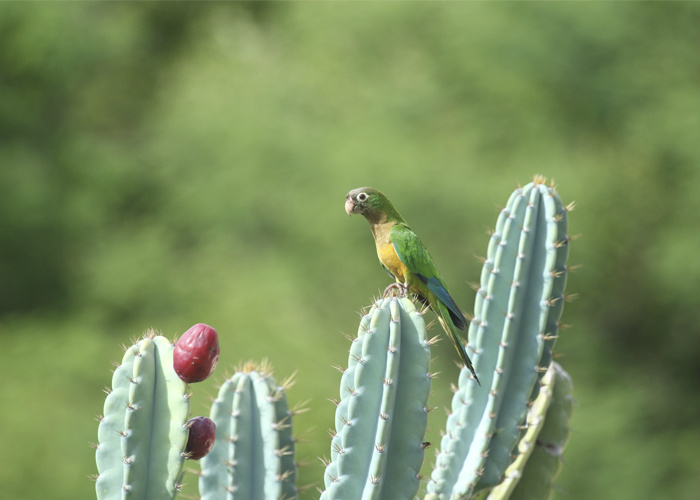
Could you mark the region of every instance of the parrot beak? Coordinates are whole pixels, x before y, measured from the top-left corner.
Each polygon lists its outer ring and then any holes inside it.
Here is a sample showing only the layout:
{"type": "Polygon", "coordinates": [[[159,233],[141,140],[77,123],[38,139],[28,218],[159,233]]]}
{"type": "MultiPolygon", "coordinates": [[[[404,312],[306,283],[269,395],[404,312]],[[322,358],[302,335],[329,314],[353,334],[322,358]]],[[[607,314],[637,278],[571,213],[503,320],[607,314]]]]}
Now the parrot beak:
{"type": "Polygon", "coordinates": [[[345,204],[345,209],[346,213],[350,216],[354,212],[355,206],[355,204],[351,197],[348,194],[347,200],[345,204]]]}

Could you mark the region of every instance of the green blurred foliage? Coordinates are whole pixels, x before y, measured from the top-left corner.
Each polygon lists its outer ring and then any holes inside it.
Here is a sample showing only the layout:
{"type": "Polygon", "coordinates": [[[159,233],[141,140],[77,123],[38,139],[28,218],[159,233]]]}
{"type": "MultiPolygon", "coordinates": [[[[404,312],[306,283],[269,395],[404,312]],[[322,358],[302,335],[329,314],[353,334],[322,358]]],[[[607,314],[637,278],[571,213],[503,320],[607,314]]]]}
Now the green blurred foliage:
{"type": "MultiPolygon", "coordinates": [[[[111,362],[122,358],[118,346],[151,326],[173,337],[198,321],[214,325],[221,335],[222,361],[216,378],[194,387],[193,412],[203,415],[224,373],[242,360],[269,358],[279,379],[299,370],[291,402],[311,399],[311,411],[297,417],[296,427],[308,440],[299,444],[300,458],[313,463],[301,472],[301,482],[321,485],[323,469],[314,457],[328,455],[334,407],[325,399],[337,396],[340,377],[330,366],[346,364],[347,341],[340,334],[356,330],[359,310],[387,284],[364,220],[344,216],[344,194],[353,188],[368,184],[386,191],[430,249],[457,302],[470,311],[481,264],[473,256],[485,254],[489,229],[513,188],[540,173],[556,180],[564,202],[577,201],[570,219],[571,233],[582,235],[572,245],[570,263],[582,267],[569,277],[568,291],[579,296],[565,308],[563,321],[571,325],[558,340],[559,361],[573,376],[578,404],[557,499],[696,497],[700,465],[699,393],[700,165],[698,3],[418,3],[0,3],[0,366],[12,378],[0,387],[3,497],[19,499],[69,499],[93,497],[94,453],[86,444],[94,440],[111,362]]],[[[453,350],[444,341],[436,347],[434,394],[429,441],[438,442],[456,371],[453,350]]]]}

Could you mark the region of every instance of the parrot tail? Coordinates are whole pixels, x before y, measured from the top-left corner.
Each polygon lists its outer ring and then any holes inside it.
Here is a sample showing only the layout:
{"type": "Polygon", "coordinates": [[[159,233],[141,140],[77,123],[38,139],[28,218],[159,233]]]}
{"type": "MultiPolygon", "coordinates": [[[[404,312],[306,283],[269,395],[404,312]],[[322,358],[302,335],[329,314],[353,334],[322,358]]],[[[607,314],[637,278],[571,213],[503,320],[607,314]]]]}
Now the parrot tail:
{"type": "Polygon", "coordinates": [[[478,377],[475,372],[473,365],[463,345],[456,327],[451,320],[448,309],[438,300],[437,303],[438,308],[433,308],[443,329],[449,336],[453,342],[462,362],[470,371],[477,383],[481,385],[478,377]]]}

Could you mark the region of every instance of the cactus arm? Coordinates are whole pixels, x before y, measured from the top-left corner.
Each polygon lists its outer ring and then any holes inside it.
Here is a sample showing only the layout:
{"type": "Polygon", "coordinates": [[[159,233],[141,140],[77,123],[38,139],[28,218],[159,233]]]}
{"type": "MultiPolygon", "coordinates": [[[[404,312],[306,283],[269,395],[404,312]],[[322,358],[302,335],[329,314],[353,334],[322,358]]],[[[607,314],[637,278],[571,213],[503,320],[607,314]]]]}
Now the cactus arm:
{"type": "Polygon", "coordinates": [[[428,371],[430,358],[429,348],[425,340],[425,324],[409,299],[385,299],[376,302],[367,316],[363,318],[357,338],[352,346],[348,367],[341,380],[341,400],[336,411],[336,434],[333,439],[331,453],[332,462],[327,465],[325,477],[326,490],[321,495],[322,500],[354,499],[413,499],[419,487],[418,473],[423,460],[422,443],[427,423],[426,408],[430,384],[428,371]]]}
{"type": "Polygon", "coordinates": [[[504,481],[490,491],[487,500],[505,500],[509,498],[521,500],[544,500],[552,497],[553,481],[561,467],[561,453],[568,439],[569,429],[568,425],[573,407],[571,378],[556,362],[552,364],[542,379],[540,392],[528,414],[528,429],[518,446],[520,453],[515,461],[508,467],[504,481]]]}
{"type": "Polygon", "coordinates": [[[529,460],[526,462],[522,476],[510,498],[526,500],[535,500],[552,498],[553,490],[553,482],[557,476],[562,466],[562,453],[569,436],[569,423],[573,409],[572,384],[570,376],[557,363],[552,363],[555,374],[550,404],[542,427],[529,460]]]}
{"type": "Polygon", "coordinates": [[[243,500],[252,499],[267,500],[280,499],[290,500],[296,498],[296,467],[294,463],[294,442],[291,432],[291,417],[283,387],[277,386],[266,366],[254,367],[249,364],[224,382],[212,406],[210,417],[217,427],[216,441],[211,452],[201,460],[199,487],[202,500],[243,500]]]}
{"type": "Polygon", "coordinates": [[[489,387],[489,391],[481,390],[466,377],[463,370],[460,374],[458,389],[452,400],[452,413],[447,419],[446,433],[441,442],[441,447],[428,488],[428,492],[442,498],[451,498],[453,491],[465,496],[473,488],[482,473],[489,441],[494,432],[496,415],[502,399],[507,378],[502,368],[512,357],[513,349],[508,349],[510,335],[514,328],[504,328],[506,324],[510,327],[514,319],[507,314],[508,302],[514,282],[509,276],[513,276],[516,263],[516,258],[503,258],[518,255],[518,239],[511,237],[515,229],[523,226],[527,201],[521,193],[517,191],[511,195],[505,209],[500,213],[495,230],[489,242],[487,258],[482,269],[481,284],[475,298],[475,316],[470,325],[468,337],[476,343],[474,365],[484,387],[489,387]]]}
{"type": "Polygon", "coordinates": [[[113,389],[106,399],[103,418],[98,429],[99,444],[95,455],[99,473],[96,484],[97,495],[100,500],[123,498],[157,500],[174,498],[179,488],[184,462],[182,454],[186,444],[188,431],[185,426],[189,409],[186,386],[177,376],[173,367],[173,345],[166,339],[149,332],[138,343],[127,350],[121,364],[114,372],[112,383],[113,389]]]}
{"type": "MultiPolygon", "coordinates": [[[[518,353],[508,364],[510,371],[508,383],[496,423],[497,431],[489,443],[488,459],[476,489],[497,485],[512,460],[511,453],[521,436],[520,425],[524,422],[528,409],[528,403],[536,398],[539,388],[538,381],[549,366],[554,339],[563,301],[560,297],[552,298],[554,275],[566,276],[566,268],[556,269],[559,253],[568,253],[568,245],[561,245],[562,241],[566,242],[566,233],[560,233],[561,227],[559,220],[566,220],[561,202],[551,187],[540,184],[532,187],[520,238],[520,244],[513,281],[519,285],[512,288],[507,318],[515,320],[520,316],[521,320],[517,326],[519,330],[509,336],[509,351],[518,353]],[[553,310],[552,304],[558,305],[553,310]]],[[[512,325],[517,321],[508,321],[508,326],[512,325]]]]}
{"type": "Polygon", "coordinates": [[[125,466],[125,483],[134,485],[133,495],[148,499],[173,497],[176,492],[175,486],[180,480],[184,459],[181,454],[185,447],[187,439],[187,431],[183,424],[187,421],[189,405],[185,403],[185,385],[177,376],[172,366],[172,344],[163,337],[151,339],[143,339],[139,354],[134,358],[134,382],[130,384],[130,402],[137,410],[127,410],[125,424],[129,432],[123,442],[124,456],[129,460],[133,459],[133,463],[125,466]],[[160,385],[172,385],[178,388],[177,392],[160,390],[160,385]],[[162,442],[173,443],[167,449],[167,453],[160,453],[159,446],[162,442]],[[152,476],[162,476],[167,478],[164,486],[161,482],[148,480],[152,476]],[[148,485],[141,494],[136,490],[137,485],[148,485]]]}
{"type": "Polygon", "coordinates": [[[550,359],[561,308],[566,272],[565,264],[568,251],[566,232],[566,214],[554,189],[545,185],[540,177],[533,182],[515,191],[500,214],[489,245],[475,302],[475,316],[469,327],[470,344],[475,352],[474,362],[477,374],[489,391],[481,391],[462,373],[452,403],[452,409],[428,489],[428,498],[450,499],[471,497],[477,492],[498,483],[512,460],[511,453],[521,435],[520,427],[527,413],[527,404],[538,392],[538,381],[550,359]]]}

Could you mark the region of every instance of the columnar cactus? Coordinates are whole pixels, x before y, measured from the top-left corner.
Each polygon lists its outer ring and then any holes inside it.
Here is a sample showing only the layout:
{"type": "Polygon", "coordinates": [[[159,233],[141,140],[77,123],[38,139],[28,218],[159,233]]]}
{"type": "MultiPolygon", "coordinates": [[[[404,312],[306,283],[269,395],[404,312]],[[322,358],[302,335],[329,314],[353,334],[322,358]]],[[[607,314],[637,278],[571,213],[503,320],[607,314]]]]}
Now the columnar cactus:
{"type": "Polygon", "coordinates": [[[133,499],[138,500],[170,500],[174,498],[180,486],[184,461],[183,453],[188,437],[186,425],[189,409],[189,400],[186,394],[186,385],[176,374],[173,367],[173,343],[149,330],[135,345],[127,349],[121,364],[114,371],[111,388],[105,401],[104,414],[100,419],[96,457],[98,472],[96,483],[97,499],[102,500],[133,499]]]}
{"type": "Polygon", "coordinates": [[[248,364],[224,382],[211,408],[210,417],[216,424],[216,442],[210,453],[201,460],[199,487],[202,500],[291,500],[297,498],[296,486],[295,444],[292,434],[292,413],[288,407],[285,392],[287,384],[278,385],[265,364],[258,367],[248,364]]]}
{"type": "Polygon", "coordinates": [[[336,410],[335,431],[331,447],[331,460],[327,464],[324,480],[326,489],[321,496],[321,500],[351,500],[389,498],[393,500],[413,500],[420,484],[419,472],[424,458],[424,437],[427,424],[427,401],[430,389],[430,350],[423,318],[408,298],[387,298],[376,302],[362,319],[357,337],[351,346],[348,365],[341,379],[341,398],[336,410]]]}
{"type": "MultiPolygon", "coordinates": [[[[480,387],[466,368],[462,368],[425,500],[505,499],[542,499],[551,495],[551,484],[560,467],[561,452],[568,436],[568,422],[571,412],[571,380],[552,359],[552,347],[557,337],[567,271],[567,213],[554,189],[537,176],[533,182],[515,191],[501,212],[487,252],[468,336],[480,387]]],[[[213,448],[202,460],[199,487],[202,500],[292,500],[297,498],[292,415],[285,398],[287,383],[276,384],[267,365],[248,364],[223,383],[209,413],[212,421],[194,419],[186,424],[189,407],[185,382],[203,381],[215,369],[219,353],[215,329],[198,323],[181,338],[173,356],[173,344],[151,331],[126,351],[121,365],[116,369],[99,426],[97,500],[172,500],[180,487],[184,458],[199,458],[207,452],[215,432],[213,448]],[[192,426],[188,448],[188,425],[192,426]]],[[[330,452],[325,471],[321,500],[414,500],[420,486],[430,387],[430,343],[423,318],[409,298],[390,297],[377,300],[362,320],[342,376],[330,452]]]]}
{"type": "Polygon", "coordinates": [[[475,315],[469,327],[470,348],[475,352],[474,365],[482,384],[481,388],[462,370],[438,456],[426,499],[455,499],[468,498],[478,491],[498,485],[513,458],[512,453],[520,438],[529,403],[537,396],[541,376],[550,364],[552,347],[558,332],[558,320],[562,311],[568,249],[566,210],[553,187],[544,184],[544,179],[538,177],[531,183],[515,191],[500,214],[489,245],[475,304],[475,315]]]}

